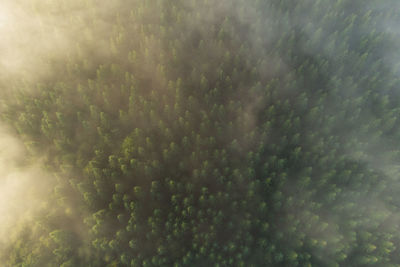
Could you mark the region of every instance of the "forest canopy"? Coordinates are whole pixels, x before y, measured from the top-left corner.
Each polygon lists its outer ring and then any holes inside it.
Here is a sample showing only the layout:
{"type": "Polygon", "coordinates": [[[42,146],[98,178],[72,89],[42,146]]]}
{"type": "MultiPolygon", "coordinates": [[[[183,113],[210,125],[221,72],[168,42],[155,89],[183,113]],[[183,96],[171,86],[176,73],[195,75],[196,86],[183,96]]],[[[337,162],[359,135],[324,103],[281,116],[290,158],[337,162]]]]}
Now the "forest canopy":
{"type": "Polygon", "coordinates": [[[333,0],[329,1],[247,0],[156,0],[152,1],[46,0],[5,0],[0,5],[0,129],[0,245],[1,265],[27,267],[206,266],[400,266],[400,125],[397,120],[400,114],[399,4],[390,0],[333,0]]]}

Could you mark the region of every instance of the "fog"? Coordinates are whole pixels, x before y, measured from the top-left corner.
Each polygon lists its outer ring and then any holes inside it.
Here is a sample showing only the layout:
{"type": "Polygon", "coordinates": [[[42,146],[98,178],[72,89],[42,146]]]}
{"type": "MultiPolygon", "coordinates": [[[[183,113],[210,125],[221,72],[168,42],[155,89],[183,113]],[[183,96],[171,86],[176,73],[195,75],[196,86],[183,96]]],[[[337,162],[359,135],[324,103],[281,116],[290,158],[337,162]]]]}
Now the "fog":
{"type": "MultiPolygon", "coordinates": [[[[128,59],[109,50],[112,46],[111,37],[115,29],[108,21],[122,10],[116,1],[97,3],[97,7],[89,10],[96,1],[79,1],[1,0],[0,5],[0,95],[0,113],[10,103],[15,101],[13,94],[25,90],[35,94],[33,84],[46,82],[50,78],[64,75],[58,72],[60,65],[72,66],[77,58],[94,57],[87,67],[90,71],[96,70],[97,65],[110,59],[122,64],[129,64],[128,59]]],[[[321,17],[325,11],[334,8],[334,4],[322,1],[313,8],[321,10],[315,13],[311,10],[299,10],[285,23],[277,22],[277,18],[288,16],[281,10],[272,9],[266,12],[260,12],[250,3],[243,1],[209,1],[215,4],[213,12],[200,9],[193,11],[198,6],[190,2],[183,3],[184,7],[198,16],[186,20],[180,30],[184,33],[196,33],[196,38],[210,41],[209,29],[223,16],[229,15],[235,18],[247,37],[248,58],[241,59],[250,64],[262,59],[264,63],[256,70],[259,80],[266,81],[274,77],[283,77],[294,80],[302,78],[296,76],[290,52],[286,55],[279,54],[274,46],[282,37],[282,32],[298,31],[300,37],[296,52],[311,58],[323,57],[331,66],[324,85],[328,89],[337,89],[337,100],[343,101],[347,98],[353,101],[365,95],[367,84],[361,76],[354,78],[355,88],[349,81],[349,88],[335,88],[335,81],[348,79],[348,73],[356,73],[357,64],[349,57],[346,66],[340,65],[344,62],[336,55],[345,55],[349,47],[340,43],[341,38],[334,29],[337,18],[332,17],[322,21],[321,17]]],[[[45,171],[45,166],[41,160],[44,155],[39,154],[32,157],[25,148],[24,137],[6,127],[5,123],[0,121],[0,243],[6,244],[11,238],[9,232],[17,235],[19,230],[33,221],[39,212],[50,207],[43,206],[53,190],[54,177],[45,171]]],[[[361,162],[368,172],[373,172],[390,187],[395,188],[399,178],[399,167],[394,156],[398,149],[388,137],[371,134],[368,128],[361,131],[362,122],[368,123],[380,118],[373,109],[359,106],[362,113],[352,128],[342,124],[339,116],[330,129],[336,129],[335,136],[347,143],[354,142],[354,146],[343,148],[343,155],[347,161],[361,162]]],[[[329,216],[310,210],[317,198],[303,198],[301,189],[292,195],[295,202],[306,201],[300,210],[284,210],[285,217],[294,214],[305,226],[313,215],[321,217],[328,226],[320,235],[311,229],[304,231],[312,238],[328,242],[329,246],[313,253],[319,258],[326,258],[326,265],[339,247],[354,242],[343,232],[331,225],[343,225],[346,218],[341,218],[340,213],[329,216]]],[[[400,78],[398,49],[400,45],[399,38],[399,21],[394,17],[378,18],[374,25],[366,23],[388,39],[387,48],[377,48],[367,56],[365,62],[374,63],[378,55],[387,68],[388,78],[400,78]]],[[[370,196],[357,196],[355,189],[343,187],[340,192],[341,199],[360,205],[369,203],[363,214],[366,218],[375,216],[378,210],[382,216],[381,222],[391,216],[390,228],[395,223],[400,223],[399,215],[383,196],[380,188],[369,188],[370,196]]],[[[259,93],[250,93],[242,98],[243,108],[243,128],[237,130],[238,138],[243,148],[253,148],[241,134],[258,130],[258,116],[266,108],[259,93]]],[[[141,72],[148,74],[165,62],[157,62],[159,53],[166,48],[150,38],[140,42],[154,55],[154,61],[144,62],[141,72]]],[[[389,8],[398,9],[398,5],[388,1],[382,4],[371,0],[365,10],[381,11],[389,8]]],[[[222,54],[229,47],[220,47],[210,44],[209,58],[222,54]]],[[[393,97],[392,102],[398,95],[398,82],[390,88],[382,88],[383,92],[393,97]]],[[[296,96],[305,88],[295,87],[280,93],[284,97],[296,96]]],[[[342,104],[334,102],[326,110],[326,117],[340,113],[336,108],[342,104]]],[[[169,77],[164,77],[155,71],[153,84],[166,84],[169,77]]],[[[297,175],[284,188],[289,192],[297,190],[297,175]]],[[[311,173],[313,183],[324,173],[311,173]]],[[[357,29],[360,35],[367,35],[370,29],[357,29]]],[[[193,62],[187,62],[188,66],[204,59],[193,56],[193,62]]],[[[313,151],[313,145],[302,146],[303,151],[313,151]]],[[[77,81],[88,79],[78,72],[76,76],[77,81]]],[[[289,230],[282,224],[281,230],[289,235],[289,230]]],[[[349,54],[362,63],[360,55],[349,54]]],[[[364,14],[364,10],[351,11],[349,6],[349,12],[364,14]]],[[[372,228],[367,219],[364,228],[372,228]]],[[[254,84],[241,84],[241,87],[254,86],[254,84]]],[[[317,126],[310,122],[310,129],[317,126]]],[[[71,81],[76,87],[79,82],[71,81]]],[[[275,129],[277,136],[282,132],[275,129]]],[[[141,30],[132,28],[132,32],[141,30]]]]}
{"type": "Polygon", "coordinates": [[[7,130],[3,126],[0,130],[0,218],[0,251],[2,251],[3,246],[17,237],[20,231],[28,227],[34,227],[35,220],[41,210],[48,208],[46,203],[51,192],[51,181],[49,175],[43,171],[39,158],[33,160],[29,158],[22,142],[7,130]]]}

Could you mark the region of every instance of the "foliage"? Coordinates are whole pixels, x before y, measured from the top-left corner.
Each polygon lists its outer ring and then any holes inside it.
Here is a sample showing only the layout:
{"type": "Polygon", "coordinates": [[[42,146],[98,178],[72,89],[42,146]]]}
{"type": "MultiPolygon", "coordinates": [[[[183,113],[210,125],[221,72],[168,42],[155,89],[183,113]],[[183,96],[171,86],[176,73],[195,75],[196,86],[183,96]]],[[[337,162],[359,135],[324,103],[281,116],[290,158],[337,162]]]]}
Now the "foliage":
{"type": "Polygon", "coordinates": [[[104,13],[95,1],[83,1],[90,13],[82,24],[85,34],[76,39],[76,48],[66,62],[49,62],[57,71],[41,83],[27,82],[33,93],[15,86],[15,101],[8,102],[3,117],[30,146],[31,156],[44,155],[47,168],[58,177],[54,192],[49,198],[49,211],[34,223],[40,225],[30,236],[21,235],[7,250],[13,252],[5,255],[7,266],[380,266],[398,266],[400,242],[398,218],[400,199],[395,165],[399,158],[400,144],[398,79],[395,69],[387,65],[386,54],[395,51],[395,36],[378,28],[390,19],[397,18],[396,9],[379,8],[378,1],[368,1],[371,10],[366,9],[364,1],[277,1],[273,0],[227,1],[129,1],[113,0],[111,11],[104,13]],[[85,50],[89,42],[103,43],[105,52],[85,50]],[[102,33],[94,26],[105,20],[108,30],[102,33]]]}

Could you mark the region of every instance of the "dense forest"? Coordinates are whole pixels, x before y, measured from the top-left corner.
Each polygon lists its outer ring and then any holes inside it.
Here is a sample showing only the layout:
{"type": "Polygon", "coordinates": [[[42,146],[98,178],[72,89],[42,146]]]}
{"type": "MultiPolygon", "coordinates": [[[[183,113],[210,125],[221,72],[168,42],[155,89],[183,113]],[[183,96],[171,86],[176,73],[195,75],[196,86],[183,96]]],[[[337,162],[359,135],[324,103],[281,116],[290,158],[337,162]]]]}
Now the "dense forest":
{"type": "Polygon", "coordinates": [[[390,0],[331,0],[327,1],[251,0],[133,0],[129,1],[115,0],[28,1],[18,0],[10,7],[18,10],[20,21],[8,26],[0,18],[0,33],[11,27],[0,47],[0,126],[22,144],[22,156],[9,158],[16,167],[37,174],[24,177],[25,189],[19,198],[32,204],[20,210],[0,241],[0,265],[14,267],[221,266],[400,266],[400,122],[400,57],[400,5],[390,0]],[[24,31],[12,36],[18,29],[24,31]]]}

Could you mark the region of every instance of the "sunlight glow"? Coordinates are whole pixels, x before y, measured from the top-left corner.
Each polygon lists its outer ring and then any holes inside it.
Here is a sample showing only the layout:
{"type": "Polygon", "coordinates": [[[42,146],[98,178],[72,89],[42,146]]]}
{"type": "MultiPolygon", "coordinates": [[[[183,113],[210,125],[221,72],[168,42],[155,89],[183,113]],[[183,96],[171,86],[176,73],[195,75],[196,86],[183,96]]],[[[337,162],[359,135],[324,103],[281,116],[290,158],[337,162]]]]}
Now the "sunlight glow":
{"type": "Polygon", "coordinates": [[[11,21],[10,11],[8,7],[3,4],[0,4],[0,29],[6,28],[6,27],[10,25],[11,21]]]}

